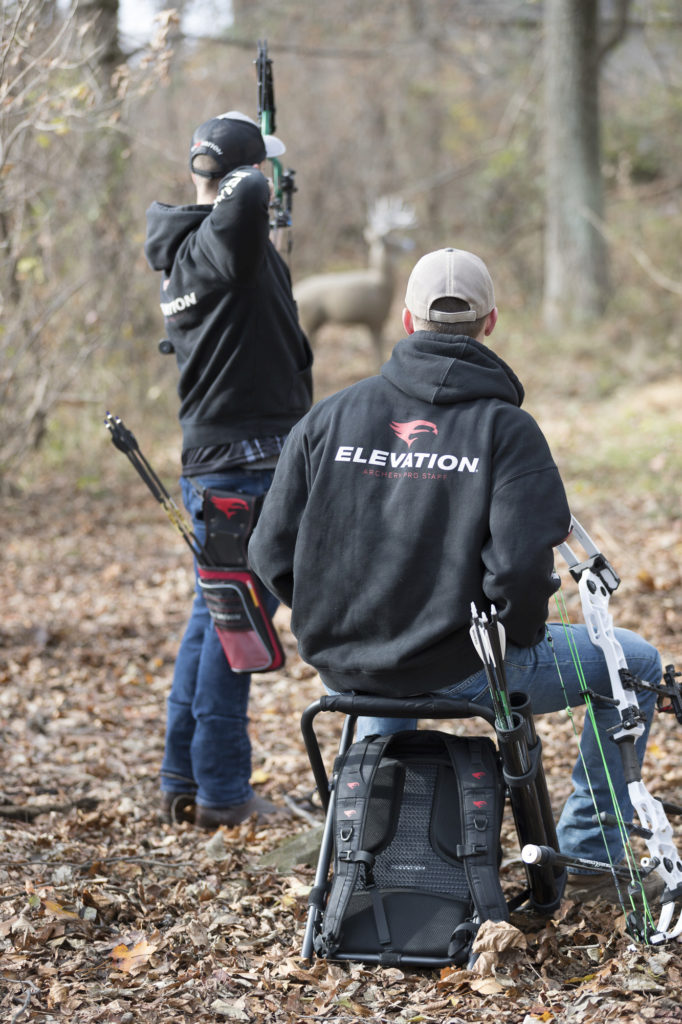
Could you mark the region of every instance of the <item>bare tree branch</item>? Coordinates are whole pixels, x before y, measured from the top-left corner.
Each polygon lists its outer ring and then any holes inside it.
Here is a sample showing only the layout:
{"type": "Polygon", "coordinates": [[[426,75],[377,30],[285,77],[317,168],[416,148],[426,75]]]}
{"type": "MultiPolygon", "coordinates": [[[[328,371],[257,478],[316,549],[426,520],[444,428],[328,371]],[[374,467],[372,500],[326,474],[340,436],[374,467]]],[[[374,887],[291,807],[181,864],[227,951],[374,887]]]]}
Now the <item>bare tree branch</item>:
{"type": "Polygon", "coordinates": [[[621,236],[615,231],[609,228],[605,221],[597,216],[592,210],[582,209],[582,214],[600,233],[604,238],[612,244],[617,244],[620,251],[625,250],[640,267],[644,270],[647,275],[658,287],[675,295],[682,296],[682,283],[669,277],[657,268],[646,251],[632,242],[624,242],[621,236]]]}

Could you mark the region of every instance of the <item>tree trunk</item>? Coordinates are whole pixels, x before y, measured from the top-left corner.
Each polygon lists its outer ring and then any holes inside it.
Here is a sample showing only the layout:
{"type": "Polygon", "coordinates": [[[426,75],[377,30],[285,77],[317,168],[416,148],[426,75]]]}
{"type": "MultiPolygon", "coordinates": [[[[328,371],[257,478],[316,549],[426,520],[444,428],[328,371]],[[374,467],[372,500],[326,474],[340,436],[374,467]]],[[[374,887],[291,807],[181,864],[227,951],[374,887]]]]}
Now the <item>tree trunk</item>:
{"type": "Polygon", "coordinates": [[[77,9],[78,18],[83,25],[92,22],[92,30],[98,45],[97,66],[102,85],[107,89],[111,89],[111,76],[117,65],[122,62],[123,56],[119,43],[118,27],[119,13],[119,0],[80,0],[77,9]]]}
{"type": "Polygon", "coordinates": [[[566,324],[579,324],[604,313],[608,288],[608,257],[606,245],[598,226],[603,216],[603,185],[600,164],[599,79],[598,0],[545,0],[545,154],[546,192],[544,315],[546,327],[555,330],[566,324]]]}

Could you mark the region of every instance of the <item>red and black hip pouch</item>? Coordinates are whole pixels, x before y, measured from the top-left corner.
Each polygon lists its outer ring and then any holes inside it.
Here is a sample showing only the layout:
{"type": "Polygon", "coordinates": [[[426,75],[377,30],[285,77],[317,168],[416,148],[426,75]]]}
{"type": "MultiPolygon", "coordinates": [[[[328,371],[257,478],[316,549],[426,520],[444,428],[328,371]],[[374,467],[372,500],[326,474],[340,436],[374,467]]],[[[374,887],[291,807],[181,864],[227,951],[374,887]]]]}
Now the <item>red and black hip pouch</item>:
{"type": "Polygon", "coordinates": [[[247,562],[247,543],[256,523],[264,497],[204,488],[201,492],[203,499],[203,515],[206,529],[205,554],[207,560],[197,559],[200,587],[228,662],[233,672],[265,672],[274,670],[284,665],[284,654],[275,628],[265,605],[263,585],[249,569],[247,562]]]}

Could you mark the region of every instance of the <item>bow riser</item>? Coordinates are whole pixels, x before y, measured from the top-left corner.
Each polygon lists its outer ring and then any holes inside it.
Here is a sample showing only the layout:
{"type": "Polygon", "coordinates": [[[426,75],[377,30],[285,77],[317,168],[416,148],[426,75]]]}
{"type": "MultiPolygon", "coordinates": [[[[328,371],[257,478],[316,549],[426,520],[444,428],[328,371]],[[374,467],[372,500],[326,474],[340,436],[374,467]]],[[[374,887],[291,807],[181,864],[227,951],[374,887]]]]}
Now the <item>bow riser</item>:
{"type": "Polygon", "coordinates": [[[607,665],[614,700],[621,715],[621,722],[629,724],[613,734],[613,740],[618,741],[623,734],[637,739],[644,731],[644,723],[638,720],[639,705],[633,692],[625,693],[620,674],[621,670],[627,671],[628,666],[621,646],[614,633],[612,617],[608,610],[610,594],[599,576],[589,569],[582,573],[578,586],[584,618],[590,637],[591,642],[603,652],[607,665]]]}

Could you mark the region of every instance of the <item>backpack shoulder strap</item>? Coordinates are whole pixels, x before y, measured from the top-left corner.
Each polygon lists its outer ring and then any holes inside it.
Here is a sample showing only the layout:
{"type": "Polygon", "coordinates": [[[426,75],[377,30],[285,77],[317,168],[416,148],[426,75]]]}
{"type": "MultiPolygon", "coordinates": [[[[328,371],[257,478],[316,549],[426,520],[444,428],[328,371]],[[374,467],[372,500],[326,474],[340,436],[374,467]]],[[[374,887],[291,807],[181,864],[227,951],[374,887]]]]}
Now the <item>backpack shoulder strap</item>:
{"type": "Polygon", "coordinates": [[[462,841],[457,850],[457,856],[462,858],[475,909],[480,920],[509,920],[509,912],[499,878],[500,827],[504,805],[504,791],[495,746],[487,737],[464,737],[448,736],[446,742],[458,785],[461,807],[462,841]]]}
{"type": "MultiPolygon", "coordinates": [[[[333,801],[335,857],[333,883],[324,915],[322,932],[315,940],[316,951],[323,956],[332,955],[338,945],[342,923],[348,902],[355,888],[360,867],[364,870],[368,889],[372,890],[372,869],[375,858],[371,852],[363,849],[368,802],[376,773],[386,748],[393,738],[390,734],[363,739],[352,744],[342,759],[335,783],[333,801]]],[[[380,942],[390,943],[390,935],[380,895],[377,891],[372,893],[374,911],[380,942]]]]}

